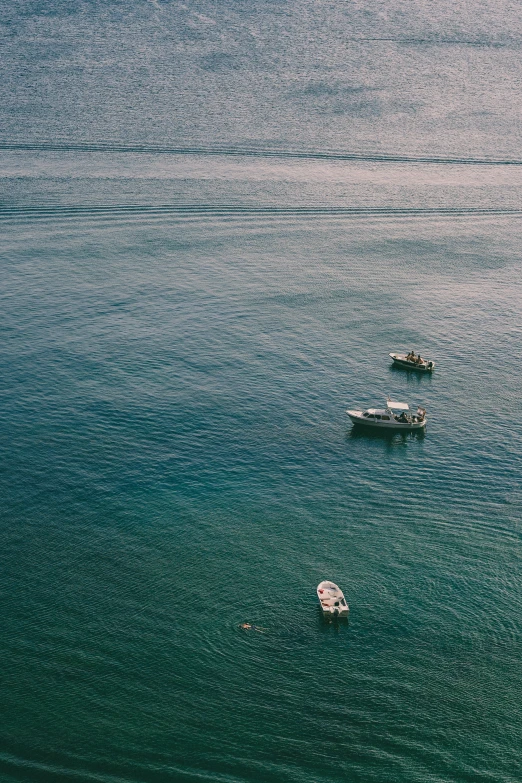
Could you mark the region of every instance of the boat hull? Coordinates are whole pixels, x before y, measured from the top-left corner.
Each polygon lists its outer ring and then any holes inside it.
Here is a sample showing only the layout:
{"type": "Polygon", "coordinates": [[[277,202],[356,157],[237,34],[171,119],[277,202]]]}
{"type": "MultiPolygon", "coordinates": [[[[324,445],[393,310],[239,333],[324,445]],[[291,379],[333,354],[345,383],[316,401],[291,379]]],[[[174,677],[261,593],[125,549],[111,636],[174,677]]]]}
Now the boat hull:
{"type": "Polygon", "coordinates": [[[411,370],[416,372],[425,373],[431,373],[434,368],[434,363],[430,361],[427,361],[421,364],[416,364],[413,362],[409,361],[404,358],[394,354],[389,354],[393,361],[394,366],[400,367],[404,369],[411,370]]]}
{"type": "Polygon", "coordinates": [[[324,581],[317,586],[317,594],[322,612],[324,617],[333,618],[337,618],[348,617],[349,611],[349,607],[340,588],[332,582],[324,581]]]}
{"type": "Polygon", "coordinates": [[[383,430],[399,432],[404,432],[422,430],[426,425],[426,417],[422,421],[412,422],[399,422],[395,420],[386,421],[378,420],[369,420],[363,417],[363,412],[351,411],[347,411],[348,416],[355,425],[362,426],[369,428],[383,430]]]}

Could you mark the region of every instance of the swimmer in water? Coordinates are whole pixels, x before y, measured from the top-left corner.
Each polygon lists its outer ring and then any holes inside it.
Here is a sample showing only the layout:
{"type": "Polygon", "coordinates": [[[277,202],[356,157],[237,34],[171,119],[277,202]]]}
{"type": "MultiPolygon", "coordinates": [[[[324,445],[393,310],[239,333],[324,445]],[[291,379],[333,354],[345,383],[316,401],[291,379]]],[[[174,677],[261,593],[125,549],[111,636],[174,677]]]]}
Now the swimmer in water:
{"type": "Polygon", "coordinates": [[[254,625],[245,621],[245,622],[239,624],[239,629],[244,630],[254,630],[258,632],[264,633],[267,629],[261,628],[254,625]]]}

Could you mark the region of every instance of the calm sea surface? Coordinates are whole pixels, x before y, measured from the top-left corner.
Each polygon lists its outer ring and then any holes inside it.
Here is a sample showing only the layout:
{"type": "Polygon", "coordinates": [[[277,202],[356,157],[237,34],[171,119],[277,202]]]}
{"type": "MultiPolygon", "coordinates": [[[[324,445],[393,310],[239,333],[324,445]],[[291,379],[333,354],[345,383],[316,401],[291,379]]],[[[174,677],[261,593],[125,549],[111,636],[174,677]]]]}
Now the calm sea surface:
{"type": "Polygon", "coordinates": [[[2,340],[0,344],[0,597],[0,782],[85,783],[519,783],[522,724],[522,457],[522,125],[522,10],[508,3],[334,2],[51,3],[0,4],[0,238],[2,340]],[[388,394],[428,409],[426,434],[383,436],[351,429],[346,407],[381,405],[388,394]],[[325,577],[340,583],[352,608],[348,624],[324,624],[318,610],[314,587],[325,577]],[[412,349],[436,360],[432,377],[409,374],[391,367],[388,352],[412,349]],[[240,633],[246,619],[267,631],[240,633]]]}

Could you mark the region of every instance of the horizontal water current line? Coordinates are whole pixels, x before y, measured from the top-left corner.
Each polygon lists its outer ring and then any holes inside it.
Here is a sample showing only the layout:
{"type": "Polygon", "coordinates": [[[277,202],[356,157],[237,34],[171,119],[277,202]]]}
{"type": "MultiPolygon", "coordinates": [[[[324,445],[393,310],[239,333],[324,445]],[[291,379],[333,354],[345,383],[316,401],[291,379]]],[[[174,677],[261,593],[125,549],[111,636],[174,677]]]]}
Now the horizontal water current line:
{"type": "Polygon", "coordinates": [[[442,46],[463,46],[493,48],[519,48],[522,42],[517,39],[508,39],[495,41],[486,39],[466,39],[450,38],[446,39],[442,38],[403,38],[389,36],[385,37],[350,37],[343,40],[353,42],[388,42],[400,45],[419,45],[442,46]]]}
{"type": "Polygon", "coordinates": [[[293,159],[395,163],[462,165],[511,166],[522,166],[522,159],[504,159],[434,156],[411,156],[398,154],[331,152],[258,149],[223,147],[178,147],[132,144],[128,145],[108,142],[89,143],[48,142],[26,142],[14,143],[0,140],[0,150],[9,151],[43,151],[68,152],[121,153],[164,155],[193,155],[293,159]]]}
{"type": "Polygon", "coordinates": [[[273,217],[283,216],[292,217],[365,216],[372,217],[423,217],[512,216],[522,215],[522,209],[498,208],[449,207],[431,208],[371,207],[300,206],[292,207],[236,205],[175,204],[143,205],[67,205],[45,206],[0,206],[0,220],[59,218],[80,217],[116,217],[136,215],[162,216],[160,215],[233,217],[250,216],[273,217]]]}

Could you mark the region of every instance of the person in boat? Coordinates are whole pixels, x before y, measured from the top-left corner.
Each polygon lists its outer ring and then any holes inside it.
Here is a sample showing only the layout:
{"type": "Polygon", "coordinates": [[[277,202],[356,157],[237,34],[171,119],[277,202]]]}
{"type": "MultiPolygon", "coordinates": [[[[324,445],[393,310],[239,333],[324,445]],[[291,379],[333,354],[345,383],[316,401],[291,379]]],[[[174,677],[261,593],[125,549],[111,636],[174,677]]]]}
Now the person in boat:
{"type": "Polygon", "coordinates": [[[415,360],[416,364],[421,365],[423,361],[420,355],[421,354],[418,354],[416,359],[415,360]]]}
{"type": "Polygon", "coordinates": [[[403,411],[399,416],[397,419],[397,421],[404,423],[408,422],[407,417],[405,411],[403,411]]]}
{"type": "Polygon", "coordinates": [[[413,361],[415,357],[414,351],[411,351],[406,357],[407,360],[409,361],[413,361]]]}

